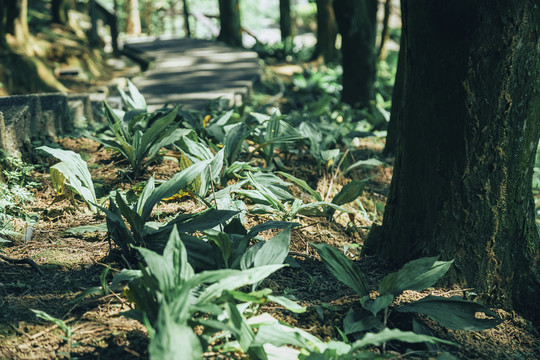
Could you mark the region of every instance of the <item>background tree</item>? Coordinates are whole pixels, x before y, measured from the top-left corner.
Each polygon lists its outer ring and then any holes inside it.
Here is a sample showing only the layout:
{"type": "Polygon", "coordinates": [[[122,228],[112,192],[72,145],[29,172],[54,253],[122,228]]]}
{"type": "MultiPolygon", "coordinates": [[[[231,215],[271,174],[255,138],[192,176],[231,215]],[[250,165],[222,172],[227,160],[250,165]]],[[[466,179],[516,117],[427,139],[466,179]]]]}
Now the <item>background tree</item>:
{"type": "Polygon", "coordinates": [[[404,107],[403,98],[405,83],[405,63],[407,47],[405,41],[406,37],[401,35],[400,44],[400,49],[399,51],[397,68],[394,85],[392,92],[392,99],[390,119],[388,124],[386,142],[383,154],[390,157],[395,154],[397,143],[398,130],[397,125],[398,123],[404,107]]]}
{"type": "Polygon", "coordinates": [[[52,21],[59,24],[66,25],[68,24],[68,11],[70,6],[71,0],[51,0],[51,7],[52,21]]]}
{"type": "Polygon", "coordinates": [[[218,40],[235,47],[242,47],[242,42],[240,18],[239,4],[239,0],[219,0],[219,5],[221,29],[218,38],[218,40]]]}
{"type": "Polygon", "coordinates": [[[336,60],[337,53],[336,46],[336,41],[338,30],[333,6],[332,5],[333,0],[316,0],[317,10],[317,40],[314,52],[312,56],[313,60],[320,58],[327,63],[336,60]]]}
{"type": "Polygon", "coordinates": [[[292,35],[291,7],[291,0],[280,0],[279,4],[280,14],[280,24],[281,40],[284,41],[292,35]]]}
{"type": "Polygon", "coordinates": [[[30,36],[27,19],[28,5],[28,0],[16,0],[12,1],[7,1],[5,5],[6,17],[6,32],[14,36],[15,40],[20,47],[24,47],[29,41],[30,36]]]}
{"type": "Polygon", "coordinates": [[[396,163],[382,227],[371,231],[366,246],[400,263],[422,256],[439,254],[444,259],[455,259],[454,271],[449,280],[463,287],[473,287],[485,301],[522,310],[533,318],[540,319],[537,302],[540,294],[540,240],[535,221],[532,193],[532,172],[540,131],[540,50],[538,26],[540,15],[534,0],[511,2],[499,0],[469,2],[455,1],[414,0],[403,2],[404,35],[406,44],[403,112],[399,119],[396,163]]]}
{"type": "Polygon", "coordinates": [[[352,105],[356,105],[360,107],[366,106],[373,97],[373,87],[375,80],[375,70],[377,58],[375,52],[375,44],[377,25],[377,0],[334,0],[333,4],[339,32],[342,38],[341,53],[342,51],[343,81],[342,101],[352,105]]]}
{"type": "Polygon", "coordinates": [[[126,3],[126,34],[134,36],[140,36],[142,32],[138,0],[126,0],[125,5],[126,3]]]}

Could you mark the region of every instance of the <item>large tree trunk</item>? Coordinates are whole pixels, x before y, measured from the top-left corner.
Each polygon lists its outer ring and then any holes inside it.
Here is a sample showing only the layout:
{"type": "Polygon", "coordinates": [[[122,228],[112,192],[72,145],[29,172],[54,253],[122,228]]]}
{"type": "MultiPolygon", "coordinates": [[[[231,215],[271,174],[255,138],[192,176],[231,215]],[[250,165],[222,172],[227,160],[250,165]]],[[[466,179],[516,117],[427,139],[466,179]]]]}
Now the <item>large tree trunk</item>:
{"type": "Polygon", "coordinates": [[[279,4],[280,12],[280,24],[281,40],[284,41],[292,35],[291,7],[291,0],[280,0],[279,4]]]}
{"type": "Polygon", "coordinates": [[[337,26],[334,10],[332,4],[332,0],[317,0],[317,41],[312,58],[315,59],[322,57],[325,63],[334,61],[336,58],[337,52],[336,48],[337,26]]]}
{"type": "Polygon", "coordinates": [[[377,22],[377,0],[334,0],[334,9],[339,31],[342,37],[341,51],[343,56],[342,62],[343,68],[343,82],[342,101],[351,105],[361,107],[368,105],[373,96],[373,87],[375,79],[376,56],[375,45],[377,22]]]}
{"type": "Polygon", "coordinates": [[[61,24],[66,26],[68,23],[68,11],[71,1],[69,0],[52,0],[51,7],[52,19],[53,23],[61,24]]]}
{"type": "Polygon", "coordinates": [[[142,32],[141,25],[139,7],[138,0],[127,0],[125,4],[126,4],[126,34],[134,36],[140,36],[142,32]]]}
{"type": "Polygon", "coordinates": [[[405,1],[403,16],[407,48],[403,115],[398,123],[399,138],[394,173],[382,227],[371,231],[366,246],[401,263],[422,256],[440,255],[444,260],[455,259],[453,271],[446,281],[474,289],[485,301],[522,310],[538,320],[540,316],[537,302],[540,295],[540,241],[535,221],[531,186],[535,153],[540,133],[540,48],[538,27],[540,16],[534,0],[509,1],[501,0],[481,0],[473,2],[438,0],[405,1]]]}
{"type": "Polygon", "coordinates": [[[240,18],[239,4],[239,0],[219,0],[219,5],[221,29],[218,38],[218,40],[235,47],[242,47],[242,42],[240,18]]]}

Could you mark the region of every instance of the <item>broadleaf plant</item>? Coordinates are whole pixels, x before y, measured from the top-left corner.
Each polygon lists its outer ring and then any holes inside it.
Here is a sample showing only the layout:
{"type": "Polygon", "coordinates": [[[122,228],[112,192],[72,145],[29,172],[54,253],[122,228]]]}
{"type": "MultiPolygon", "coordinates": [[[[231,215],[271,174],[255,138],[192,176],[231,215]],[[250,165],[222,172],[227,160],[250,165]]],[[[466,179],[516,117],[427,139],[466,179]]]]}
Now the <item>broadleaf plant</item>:
{"type": "Polygon", "coordinates": [[[58,195],[62,195],[64,185],[68,187],[73,193],[80,195],[87,205],[89,209],[95,213],[97,212],[96,204],[97,200],[92,179],[86,163],[79,154],[69,150],[57,149],[46,146],[42,146],[37,148],[55,157],[62,161],[50,167],[51,177],[53,182],[53,186],[58,195]]]}
{"type": "MultiPolygon", "coordinates": [[[[312,244],[334,277],[341,281],[362,296],[360,303],[368,315],[362,316],[357,320],[353,320],[354,312],[350,312],[345,320],[344,325],[346,334],[355,334],[359,332],[386,326],[388,319],[388,311],[394,299],[406,290],[422,291],[436,283],[450,268],[452,261],[438,261],[438,257],[424,258],[414,260],[406,264],[399,270],[386,276],[379,282],[379,296],[371,298],[364,276],[354,262],[332,247],[325,244],[312,244]],[[380,310],[385,310],[383,317],[379,320],[380,310]]],[[[455,297],[449,298],[434,296],[430,295],[420,300],[394,308],[399,312],[414,312],[424,314],[443,325],[455,330],[483,330],[496,326],[501,321],[498,315],[484,305],[455,297]],[[484,313],[487,318],[480,319],[476,318],[475,313],[484,313]]]]}

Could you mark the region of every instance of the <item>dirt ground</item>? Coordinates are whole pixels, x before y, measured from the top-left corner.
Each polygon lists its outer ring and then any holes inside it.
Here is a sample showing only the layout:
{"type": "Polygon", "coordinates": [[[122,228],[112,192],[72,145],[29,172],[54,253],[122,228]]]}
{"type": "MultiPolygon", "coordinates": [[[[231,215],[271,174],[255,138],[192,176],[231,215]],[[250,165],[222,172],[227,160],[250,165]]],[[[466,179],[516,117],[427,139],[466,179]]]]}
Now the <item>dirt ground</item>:
{"type": "MultiPolygon", "coordinates": [[[[34,180],[43,184],[35,193],[35,199],[24,211],[40,216],[31,241],[16,240],[4,247],[5,255],[16,259],[31,258],[41,268],[43,276],[27,265],[16,265],[0,260],[0,359],[46,359],[67,358],[90,359],[122,359],[147,358],[148,337],[143,325],[118,314],[131,308],[129,302],[120,294],[80,296],[86,289],[99,286],[101,273],[109,266],[108,280],[123,267],[119,250],[109,244],[105,232],[89,233],[75,236],[66,234],[65,230],[77,226],[104,222],[103,216],[94,216],[80,203],[73,204],[68,198],[57,200],[47,172],[34,172],[34,180]],[[54,324],[37,319],[30,309],[42,310],[53,316],[64,320],[73,333],[71,346],[62,338],[63,332],[54,324]]],[[[299,268],[286,267],[263,282],[262,287],[269,287],[276,293],[292,296],[309,309],[305,314],[293,314],[277,307],[264,308],[279,319],[304,329],[325,340],[341,339],[338,331],[350,306],[358,306],[360,298],[344,285],[333,278],[309,244],[323,242],[339,248],[352,245],[348,253],[359,265],[373,288],[382,277],[396,268],[373,257],[360,257],[359,248],[373,219],[351,218],[343,215],[332,221],[316,218],[301,217],[295,220],[303,224],[292,231],[291,250],[299,268]]],[[[451,331],[442,328],[427,319],[420,319],[436,336],[459,343],[459,348],[442,347],[440,351],[448,351],[460,359],[540,359],[540,341],[532,325],[517,314],[494,309],[505,321],[496,328],[480,332],[451,331]]],[[[91,140],[66,138],[59,141],[63,147],[80,153],[87,162],[95,182],[104,194],[114,188],[128,188],[132,185],[117,170],[125,165],[113,154],[91,140]]],[[[391,176],[391,166],[381,166],[351,174],[355,179],[376,175],[360,199],[365,208],[374,214],[378,202],[383,204],[391,176]]],[[[425,358],[420,354],[424,346],[408,347],[392,343],[387,346],[387,353],[399,358],[425,358]]],[[[449,296],[464,295],[465,290],[457,289],[433,288],[422,293],[408,291],[396,301],[416,299],[429,294],[449,296]]],[[[312,170],[298,159],[297,172],[321,190],[328,186],[330,178],[317,178],[312,170]]],[[[174,161],[166,160],[148,170],[159,178],[169,178],[180,169],[174,161]]],[[[160,205],[159,210],[164,216],[177,212],[179,208],[197,207],[188,197],[160,205]]],[[[396,319],[393,325],[405,330],[410,326],[410,319],[396,319]]],[[[249,216],[249,224],[253,225],[267,220],[261,216],[249,216]]],[[[381,214],[377,214],[375,221],[381,222],[381,214]]]]}

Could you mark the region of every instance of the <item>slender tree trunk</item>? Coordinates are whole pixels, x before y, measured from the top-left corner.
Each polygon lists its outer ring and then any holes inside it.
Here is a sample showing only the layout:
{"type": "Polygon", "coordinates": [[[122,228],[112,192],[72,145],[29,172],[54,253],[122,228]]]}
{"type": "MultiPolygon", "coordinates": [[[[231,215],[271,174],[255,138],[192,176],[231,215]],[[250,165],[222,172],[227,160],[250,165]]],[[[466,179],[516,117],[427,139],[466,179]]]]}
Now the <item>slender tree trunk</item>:
{"type": "Polygon", "coordinates": [[[375,74],[376,60],[375,47],[377,20],[376,18],[377,8],[377,0],[334,0],[334,9],[339,31],[342,37],[342,45],[341,50],[343,57],[343,84],[342,101],[351,105],[361,107],[367,106],[373,97],[373,88],[375,80],[375,74]]]}
{"type": "Polygon", "coordinates": [[[125,4],[126,4],[126,32],[128,35],[139,36],[142,34],[140,16],[139,9],[138,0],[127,0],[125,4]]]}
{"type": "Polygon", "coordinates": [[[404,94],[406,90],[405,87],[406,82],[405,79],[405,63],[407,47],[406,46],[406,36],[402,33],[400,41],[400,52],[399,52],[397,68],[392,95],[391,115],[388,125],[386,141],[384,152],[385,156],[390,156],[395,155],[398,138],[398,124],[402,115],[404,106],[404,94]]]}
{"type": "Polygon", "coordinates": [[[91,25],[89,37],[89,43],[91,47],[96,47],[98,46],[100,41],[98,33],[97,16],[97,7],[96,0],[89,0],[88,7],[88,11],[91,23],[91,25]]]}
{"type": "Polygon", "coordinates": [[[69,20],[68,17],[68,11],[70,4],[70,0],[52,0],[51,5],[52,18],[52,22],[58,24],[67,25],[69,20]]]}
{"type": "Polygon", "coordinates": [[[186,37],[190,38],[191,36],[191,31],[189,21],[189,9],[187,0],[183,0],[183,10],[184,22],[184,26],[186,37]]]}
{"type": "Polygon", "coordinates": [[[442,260],[455,259],[453,270],[446,281],[466,287],[472,287],[485,301],[519,309],[539,321],[538,300],[540,296],[540,239],[535,223],[532,178],[535,154],[540,134],[540,47],[539,36],[540,11],[535,0],[510,1],[500,0],[480,0],[473,2],[437,0],[404,1],[403,10],[406,40],[404,109],[398,125],[399,137],[395,167],[382,227],[371,231],[366,246],[401,263],[422,256],[441,255],[442,260]]]}
{"type": "Polygon", "coordinates": [[[7,32],[13,35],[18,45],[24,48],[28,43],[30,36],[27,19],[27,8],[28,0],[15,0],[13,1],[7,1],[7,7],[5,8],[6,14],[6,21],[7,19],[6,28],[7,32]]]}
{"type": "Polygon", "coordinates": [[[292,35],[291,7],[291,0],[280,0],[279,4],[280,12],[280,22],[281,40],[284,41],[292,35]]]}
{"type": "Polygon", "coordinates": [[[333,0],[317,0],[317,41],[314,52],[312,56],[312,60],[322,57],[325,63],[335,61],[337,53],[336,46],[336,41],[338,30],[333,6],[332,5],[333,0]]]}
{"type": "Polygon", "coordinates": [[[6,35],[8,31],[8,22],[7,15],[8,13],[7,9],[9,0],[0,0],[0,50],[5,50],[9,49],[8,43],[7,43],[6,39],[6,35]]]}
{"type": "Polygon", "coordinates": [[[239,4],[239,0],[219,0],[219,4],[221,28],[218,40],[235,47],[242,47],[242,42],[240,18],[239,4]]]}

